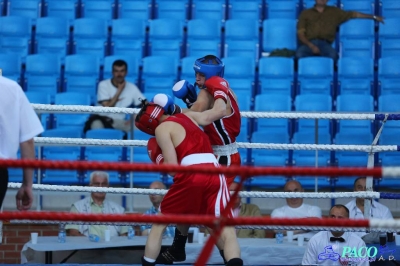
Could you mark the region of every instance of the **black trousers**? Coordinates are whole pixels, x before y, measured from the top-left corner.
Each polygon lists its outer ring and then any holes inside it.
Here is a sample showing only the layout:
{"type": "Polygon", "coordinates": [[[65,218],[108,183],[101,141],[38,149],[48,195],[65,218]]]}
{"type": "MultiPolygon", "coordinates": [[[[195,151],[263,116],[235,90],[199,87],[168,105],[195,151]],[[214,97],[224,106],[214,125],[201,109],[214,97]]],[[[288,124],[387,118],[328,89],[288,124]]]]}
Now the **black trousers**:
{"type": "Polygon", "coordinates": [[[7,190],[9,177],[8,176],[8,172],[7,168],[0,168],[0,209],[1,207],[7,190]]]}

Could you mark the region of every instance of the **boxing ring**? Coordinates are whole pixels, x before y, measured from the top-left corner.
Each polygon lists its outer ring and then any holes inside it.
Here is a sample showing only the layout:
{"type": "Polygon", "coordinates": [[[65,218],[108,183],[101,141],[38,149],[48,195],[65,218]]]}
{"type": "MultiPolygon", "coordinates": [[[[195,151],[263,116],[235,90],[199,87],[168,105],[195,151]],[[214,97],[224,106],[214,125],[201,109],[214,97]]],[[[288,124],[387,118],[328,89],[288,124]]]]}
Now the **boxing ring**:
{"type": "MultiPolygon", "coordinates": [[[[17,168],[57,169],[74,170],[95,170],[133,172],[193,172],[235,174],[240,177],[239,186],[233,193],[226,210],[230,208],[237,196],[253,198],[330,198],[399,199],[400,194],[394,193],[381,193],[372,191],[372,183],[374,178],[400,178],[400,167],[379,167],[373,168],[373,155],[377,152],[396,152],[400,150],[398,145],[376,145],[383,127],[382,126],[371,145],[336,145],[314,144],[238,143],[238,148],[259,149],[350,151],[361,151],[369,154],[368,164],[367,168],[308,167],[262,167],[236,166],[205,169],[198,166],[180,166],[145,164],[122,162],[55,161],[33,160],[0,160],[0,167],[17,168]],[[240,191],[247,178],[255,178],[267,175],[298,176],[300,181],[303,176],[328,177],[344,176],[349,177],[367,176],[367,192],[333,192],[329,193],[307,192],[250,192],[240,191]]],[[[319,219],[315,218],[289,219],[258,217],[248,217],[226,218],[227,211],[223,212],[221,217],[214,217],[190,215],[174,215],[152,216],[138,214],[122,215],[74,214],[62,212],[0,212],[0,220],[8,220],[15,223],[70,224],[99,224],[140,225],[153,223],[174,224],[190,224],[194,226],[208,226],[214,230],[214,234],[208,238],[195,261],[194,265],[204,265],[208,263],[211,254],[215,243],[219,236],[223,227],[228,226],[234,226],[239,228],[297,230],[339,230],[347,231],[368,230],[372,232],[397,232],[400,227],[400,221],[394,220],[380,220],[369,217],[370,202],[366,201],[365,210],[366,216],[364,220],[319,219]]],[[[316,119],[376,120],[383,121],[383,125],[387,120],[400,120],[400,114],[360,114],[328,113],[285,113],[241,112],[242,117],[255,118],[316,119]]],[[[134,147],[139,146],[146,146],[147,141],[137,140],[116,140],[53,138],[36,137],[35,145],[116,146],[134,147]]],[[[33,184],[33,189],[37,191],[80,192],[101,192],[125,194],[165,194],[167,190],[157,190],[132,188],[133,181],[131,176],[131,188],[100,188],[76,186],[61,186],[38,184],[33,184]]],[[[140,109],[77,106],[59,106],[35,104],[34,108],[39,113],[113,113],[136,114],[140,109]]],[[[21,183],[9,183],[9,188],[18,188],[21,183]]]]}

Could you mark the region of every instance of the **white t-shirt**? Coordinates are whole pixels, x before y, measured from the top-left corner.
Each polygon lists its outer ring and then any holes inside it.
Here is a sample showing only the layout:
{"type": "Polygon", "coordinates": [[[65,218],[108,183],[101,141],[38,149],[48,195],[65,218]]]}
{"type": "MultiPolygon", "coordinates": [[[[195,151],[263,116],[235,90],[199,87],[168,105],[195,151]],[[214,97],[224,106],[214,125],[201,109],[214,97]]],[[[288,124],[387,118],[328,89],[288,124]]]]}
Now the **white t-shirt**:
{"type": "MultiPolygon", "coordinates": [[[[116,102],[115,107],[125,108],[131,105],[138,105],[142,102],[138,99],[145,99],[145,98],[139,89],[135,84],[126,81],[125,87],[120,96],[118,101],[116,102]]],[[[118,89],[112,84],[111,79],[107,79],[99,82],[97,94],[97,101],[99,102],[96,104],[101,106],[100,101],[110,100],[115,94],[118,89]]],[[[125,114],[118,114],[104,113],[100,115],[111,117],[109,118],[124,120],[125,118],[125,114]]]]}
{"type": "Polygon", "coordinates": [[[31,139],[44,131],[39,119],[33,108],[26,97],[21,87],[16,82],[1,76],[0,77],[0,158],[7,159],[11,159],[16,158],[20,143],[24,142],[31,139]]]}
{"type": "Polygon", "coordinates": [[[350,252],[345,252],[350,248],[351,250],[355,249],[357,252],[363,247],[361,255],[366,252],[365,248],[366,246],[364,241],[358,236],[352,232],[346,232],[341,236],[346,242],[331,242],[329,238],[334,236],[328,231],[322,231],[313,236],[308,243],[304,256],[303,255],[302,265],[369,265],[369,260],[365,259],[358,260],[351,256],[350,252]],[[345,251],[343,254],[344,247],[346,247],[345,251]],[[349,264],[346,264],[346,259],[349,264]],[[346,255],[343,258],[342,255],[346,255]]]}
{"type": "Polygon", "coordinates": [[[322,213],[320,208],[316,206],[310,205],[303,203],[300,207],[296,208],[289,207],[288,205],[283,206],[279,208],[273,210],[271,214],[271,218],[299,218],[312,217],[316,217],[320,218],[322,217],[322,213]]]}

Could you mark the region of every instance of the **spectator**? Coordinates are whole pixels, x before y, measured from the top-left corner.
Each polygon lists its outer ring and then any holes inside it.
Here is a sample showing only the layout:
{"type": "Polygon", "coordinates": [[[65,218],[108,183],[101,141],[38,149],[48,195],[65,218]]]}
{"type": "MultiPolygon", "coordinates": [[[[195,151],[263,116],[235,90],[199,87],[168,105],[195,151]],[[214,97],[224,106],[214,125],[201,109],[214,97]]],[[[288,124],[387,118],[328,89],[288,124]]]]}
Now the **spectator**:
{"type": "MultiPolygon", "coordinates": [[[[127,76],[128,67],[126,62],[122,60],[116,60],[113,64],[112,68],[113,78],[101,81],[98,86],[97,97],[98,104],[105,107],[117,107],[124,108],[134,106],[139,106],[141,103],[140,99],[146,99],[136,85],[125,80],[126,74],[127,76]]],[[[85,131],[89,129],[112,128],[122,130],[126,132],[130,132],[131,124],[131,120],[125,120],[125,114],[108,114],[105,113],[100,115],[92,115],[89,120],[89,125],[86,126],[85,131]]]]}
{"type": "MultiPolygon", "coordinates": [[[[43,128],[35,112],[30,104],[21,87],[15,82],[0,75],[0,159],[13,159],[17,157],[18,148],[20,148],[22,159],[35,159],[34,141],[33,138],[43,132],[43,128]]],[[[24,167],[22,184],[16,195],[16,203],[18,210],[27,210],[31,207],[33,200],[32,183],[33,185],[33,169],[24,167]]],[[[7,168],[0,168],[0,210],[8,187],[8,172],[7,168]]]]}
{"type": "MultiPolygon", "coordinates": [[[[364,241],[359,236],[352,232],[332,231],[321,231],[311,238],[308,244],[302,261],[302,265],[369,265],[369,260],[359,261],[357,257],[351,256],[350,252],[346,252],[343,247],[349,247],[358,251],[362,248],[366,248],[364,241]]],[[[349,218],[349,210],[343,205],[335,205],[330,210],[330,218],[341,219],[349,218]]]]}
{"type": "Polygon", "coordinates": [[[298,38],[302,44],[296,51],[296,57],[300,58],[312,56],[318,56],[330,57],[336,61],[338,58],[336,51],[332,46],[338,26],[345,21],[355,18],[361,18],[372,19],[384,23],[383,18],[378,16],[366,14],[354,11],[345,11],[336,7],[327,5],[328,0],[315,0],[315,4],[314,7],[305,10],[300,14],[297,25],[297,32],[298,38]]]}
{"type": "MultiPolygon", "coordinates": [[[[160,204],[164,196],[162,195],[150,194],[149,197],[153,205],[150,209],[144,213],[150,215],[148,214],[156,215],[160,212],[159,211],[160,204]]],[[[169,226],[167,226],[163,236],[170,237],[174,237],[175,233],[175,227],[169,226]]],[[[149,188],[152,189],[166,189],[166,187],[162,182],[158,181],[154,181],[150,186],[149,188]]],[[[149,234],[151,228],[151,224],[146,226],[141,226],[141,232],[142,236],[145,236],[149,234]]]]}
{"type": "MultiPolygon", "coordinates": [[[[233,207],[233,211],[234,217],[250,216],[255,217],[260,217],[261,213],[259,208],[256,204],[251,204],[243,203],[240,196],[238,196],[235,202],[233,207]]],[[[238,238],[265,238],[265,231],[261,229],[236,229],[236,233],[238,238]]],[[[235,182],[231,184],[230,189],[232,191],[236,190],[239,184],[235,182]]]]}
{"type": "MultiPolygon", "coordinates": [[[[389,219],[394,219],[389,209],[385,206],[375,200],[371,200],[371,207],[370,214],[371,218],[388,220],[389,219]]],[[[349,214],[350,219],[364,219],[364,206],[365,198],[358,198],[351,201],[345,205],[350,211],[350,216],[349,214]]],[[[354,232],[359,236],[363,238],[366,243],[375,242],[379,242],[379,233],[371,233],[367,234],[366,232],[354,232]]],[[[355,180],[353,189],[355,192],[360,191],[366,191],[366,177],[360,177],[355,180]]]]}
{"type": "MultiPolygon", "coordinates": [[[[81,200],[74,203],[71,208],[70,212],[75,213],[91,213],[114,214],[123,214],[125,210],[123,207],[114,202],[107,200],[105,192],[92,192],[90,197],[87,197],[81,200]]],[[[104,238],[104,231],[109,228],[111,237],[120,235],[127,235],[128,227],[124,226],[104,225],[67,225],[66,228],[69,236],[89,236],[89,234],[97,235],[102,238],[104,238]]],[[[96,171],[91,173],[90,178],[90,182],[89,186],[94,187],[109,187],[109,177],[108,173],[100,171],[96,171]]]]}

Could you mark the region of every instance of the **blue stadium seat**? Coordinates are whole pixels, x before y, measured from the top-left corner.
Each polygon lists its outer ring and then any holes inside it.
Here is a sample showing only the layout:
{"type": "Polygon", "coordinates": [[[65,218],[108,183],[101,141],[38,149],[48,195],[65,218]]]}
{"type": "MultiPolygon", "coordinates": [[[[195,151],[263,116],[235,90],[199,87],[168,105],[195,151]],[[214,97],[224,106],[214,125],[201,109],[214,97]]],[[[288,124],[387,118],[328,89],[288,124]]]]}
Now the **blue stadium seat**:
{"type": "Polygon", "coordinates": [[[228,9],[228,18],[231,19],[253,19],[258,18],[259,22],[261,22],[263,18],[263,1],[261,0],[229,0],[228,9]]]}
{"type": "Polygon", "coordinates": [[[176,19],[182,21],[188,20],[189,16],[188,14],[189,8],[189,1],[187,0],[155,0],[155,18],[157,18],[176,19]]]}
{"type": "Polygon", "coordinates": [[[108,56],[104,58],[104,67],[103,78],[106,79],[112,78],[112,66],[115,60],[123,60],[127,63],[128,67],[127,74],[125,78],[128,81],[137,85],[139,84],[139,72],[140,58],[128,55],[111,55],[113,56],[108,56]]]}
{"type": "Polygon", "coordinates": [[[219,20],[194,19],[187,22],[187,35],[186,56],[194,56],[198,58],[205,56],[203,55],[212,54],[221,57],[221,41],[222,43],[221,34],[222,34],[221,23],[219,20]]]}
{"type": "Polygon", "coordinates": [[[262,51],[269,53],[276,49],[281,49],[286,48],[290,50],[296,50],[297,46],[296,23],[296,19],[282,19],[276,18],[278,19],[268,19],[263,21],[262,46],[263,46],[262,51]]]}
{"type": "MultiPolygon", "coordinates": [[[[363,113],[368,112],[374,112],[374,98],[370,95],[346,94],[337,96],[337,112],[359,112],[363,113]]],[[[363,133],[364,132],[372,132],[373,128],[373,124],[372,121],[364,120],[338,120],[338,132],[345,133],[345,132],[349,133],[351,132],[355,133],[359,132],[363,133]]]]}
{"type": "Polygon", "coordinates": [[[193,67],[195,60],[205,55],[203,55],[199,57],[195,56],[191,56],[182,58],[181,63],[181,74],[179,79],[182,80],[186,80],[193,84],[195,81],[195,73],[193,67]]]}
{"type": "MultiPolygon", "coordinates": [[[[301,111],[312,112],[332,112],[332,99],[330,95],[320,94],[304,94],[302,95],[297,95],[295,99],[295,108],[297,112],[301,111]]],[[[298,119],[296,127],[296,132],[311,133],[315,132],[315,119],[298,119]]],[[[331,131],[330,121],[325,119],[320,119],[318,122],[318,129],[319,133],[325,134],[329,134],[331,131]]]]}
{"type": "Polygon", "coordinates": [[[56,54],[62,57],[70,53],[70,40],[69,36],[70,32],[70,26],[68,20],[64,18],[60,17],[46,17],[42,18],[38,18],[37,21],[35,39],[35,53],[48,54],[56,54]]]}
{"type": "Polygon", "coordinates": [[[184,27],[183,22],[173,19],[155,19],[150,21],[149,38],[149,55],[156,56],[170,56],[179,60],[182,56],[184,27]]]}
{"type": "MultiPolygon", "coordinates": [[[[42,92],[25,92],[25,94],[31,104],[51,104],[51,99],[50,95],[47,94],[42,92]]],[[[49,114],[42,114],[44,113],[38,115],[41,121],[43,128],[46,129],[50,128],[52,125],[52,116],[49,114]]]]}
{"type": "MultiPolygon", "coordinates": [[[[366,167],[368,160],[368,152],[340,151],[336,151],[335,154],[337,161],[339,167],[345,166],[346,167],[366,167]]],[[[340,145],[371,145],[373,140],[373,135],[369,132],[359,132],[354,134],[348,133],[337,133],[335,139],[335,144],[340,145]]]]}
{"type": "Polygon", "coordinates": [[[356,0],[341,0],[340,8],[347,11],[355,11],[367,14],[375,14],[375,0],[362,0],[364,1],[356,0]]]}
{"type": "Polygon", "coordinates": [[[143,20],[148,20],[152,18],[153,5],[152,0],[119,0],[118,3],[118,18],[133,18],[143,20]]]}
{"type": "Polygon", "coordinates": [[[127,55],[139,58],[143,58],[146,50],[146,22],[142,20],[134,19],[117,19],[112,21],[112,26],[111,41],[110,45],[111,49],[111,54],[123,55],[127,55]]]}
{"type": "Polygon", "coordinates": [[[358,57],[375,58],[375,28],[373,20],[362,19],[350,20],[340,26],[340,32],[339,36],[340,40],[339,49],[339,53],[340,57],[358,57]]]}
{"type": "Polygon", "coordinates": [[[107,43],[108,33],[107,23],[106,20],[99,19],[93,18],[81,18],[74,21],[73,40],[73,53],[78,54],[88,54],[95,55],[101,58],[107,54],[108,47],[107,43]]]}
{"type": "MultiPolygon", "coordinates": [[[[83,132],[84,125],[90,114],[54,114],[55,122],[55,128],[59,129],[62,128],[73,128],[79,132],[83,132]]],[[[90,106],[90,96],[87,94],[76,92],[65,92],[56,94],[55,99],[55,105],[83,105],[90,106]]]]}
{"type": "Polygon", "coordinates": [[[254,93],[252,93],[255,89],[255,62],[252,58],[241,56],[234,57],[227,57],[222,59],[225,65],[224,78],[228,81],[230,85],[234,90],[236,92],[245,92],[251,95],[254,93]]]}
{"type": "Polygon", "coordinates": [[[378,66],[378,87],[380,95],[393,94],[400,94],[400,56],[396,57],[391,57],[383,58],[379,59],[378,66]]]}
{"type": "Polygon", "coordinates": [[[143,58],[143,68],[141,89],[146,93],[164,93],[172,95],[172,91],[171,89],[177,80],[178,74],[178,66],[176,61],[174,58],[162,56],[151,56],[143,58]]]}
{"type": "Polygon", "coordinates": [[[60,88],[61,70],[61,63],[57,55],[49,54],[36,54],[27,56],[26,61],[26,68],[24,86],[27,91],[32,92],[41,92],[50,96],[53,103],[55,95],[58,91],[58,88],[60,88]]]}
{"type": "MultiPolygon", "coordinates": [[[[400,156],[399,152],[381,152],[379,153],[379,157],[382,166],[398,166],[398,164],[400,160],[400,156]]],[[[391,132],[385,133],[386,132],[384,127],[384,129],[381,136],[380,137],[379,144],[382,145],[400,145],[400,142],[398,137],[398,133],[391,132]]]]}
{"type": "MultiPolygon", "coordinates": [[[[392,113],[397,113],[398,111],[397,103],[400,101],[400,94],[385,94],[387,95],[383,95],[379,96],[378,101],[378,110],[379,112],[392,113]]],[[[394,134],[400,135],[400,121],[396,120],[388,120],[385,124],[384,126],[383,133],[394,134]]]]}
{"type": "MultiPolygon", "coordinates": [[[[315,0],[303,0],[303,9],[307,9],[312,8],[315,4],[315,0]]],[[[335,3],[329,3],[329,5],[337,6],[336,5],[335,3]]]]}
{"type": "Polygon", "coordinates": [[[252,58],[257,62],[260,56],[259,37],[259,21],[252,19],[228,19],[225,24],[225,36],[224,57],[231,57],[240,56],[252,58]]]}
{"type": "Polygon", "coordinates": [[[32,23],[35,24],[37,18],[41,17],[42,15],[42,1],[40,0],[8,0],[7,5],[7,12],[6,12],[8,16],[16,16],[23,17],[31,19],[32,23]]]}
{"type": "Polygon", "coordinates": [[[333,59],[325,57],[307,57],[299,59],[298,82],[298,88],[297,92],[300,94],[305,94],[309,93],[316,94],[324,94],[331,95],[332,91],[333,82],[334,66],[333,59]]]}
{"type": "Polygon", "coordinates": [[[372,58],[364,57],[345,57],[338,60],[338,94],[364,94],[371,95],[373,94],[374,76],[374,61],[372,58]]]}
{"type": "Polygon", "coordinates": [[[293,96],[294,91],[294,60],[290,58],[278,57],[262,57],[259,62],[259,93],[264,94],[284,94],[289,96],[293,96]]]}
{"type": "Polygon", "coordinates": [[[85,55],[72,55],[66,56],[65,61],[64,87],[64,91],[69,92],[75,92],[86,93],[90,95],[93,103],[97,102],[96,100],[97,94],[96,92],[97,88],[97,84],[99,80],[100,69],[100,65],[99,58],[95,56],[91,55],[85,55]]]}
{"type": "Polygon", "coordinates": [[[99,19],[108,20],[110,21],[111,19],[115,18],[115,1],[113,0],[80,0],[81,2],[81,11],[80,15],[81,17],[90,18],[95,18],[99,19]]]}
{"type": "Polygon", "coordinates": [[[396,18],[400,17],[400,2],[396,0],[380,0],[379,3],[379,10],[380,15],[386,18],[396,18]]]}
{"type": "Polygon", "coordinates": [[[385,20],[385,24],[379,24],[379,45],[380,57],[383,58],[385,57],[400,56],[400,29],[398,25],[400,25],[400,18],[389,18],[385,20]]]}
{"type": "Polygon", "coordinates": [[[28,18],[12,16],[7,16],[3,17],[0,17],[0,53],[15,53],[21,56],[21,60],[24,62],[27,55],[31,53],[31,39],[32,25],[30,19],[28,18]]]}
{"type": "MultiPolygon", "coordinates": [[[[261,94],[255,96],[255,102],[254,111],[265,111],[270,112],[291,111],[292,104],[291,99],[289,95],[279,94],[261,94]]],[[[255,130],[274,133],[275,134],[290,134],[291,131],[290,122],[288,119],[268,119],[262,118],[256,120],[255,130]]]]}
{"type": "Polygon", "coordinates": [[[44,0],[44,12],[47,17],[54,17],[67,19],[71,22],[73,22],[78,16],[78,0],[44,0]]]}
{"type": "MultiPolygon", "coordinates": [[[[8,168],[8,175],[9,179],[8,182],[12,182],[21,183],[23,180],[23,169],[21,168],[8,168]]],[[[37,178],[38,174],[36,168],[34,171],[34,177],[33,175],[34,180],[33,180],[35,184],[37,182],[37,178]]],[[[20,150],[18,150],[16,159],[21,159],[21,157],[20,150]]],[[[36,154],[37,156],[37,151],[36,154]]]]}
{"type": "Polygon", "coordinates": [[[193,19],[211,19],[225,21],[226,19],[226,8],[227,8],[225,0],[192,0],[191,17],[193,19]]]}
{"type": "Polygon", "coordinates": [[[235,93],[237,97],[237,102],[239,106],[239,110],[244,111],[250,111],[251,107],[251,100],[252,96],[247,93],[243,92],[235,92],[235,93]]]}
{"type": "Polygon", "coordinates": [[[0,69],[2,69],[2,75],[19,83],[21,82],[21,71],[22,67],[20,58],[18,54],[6,53],[0,53],[0,69]]]}
{"type": "Polygon", "coordinates": [[[266,0],[265,7],[265,18],[270,19],[275,19],[279,18],[284,19],[297,19],[299,10],[299,0],[266,0]]]}

